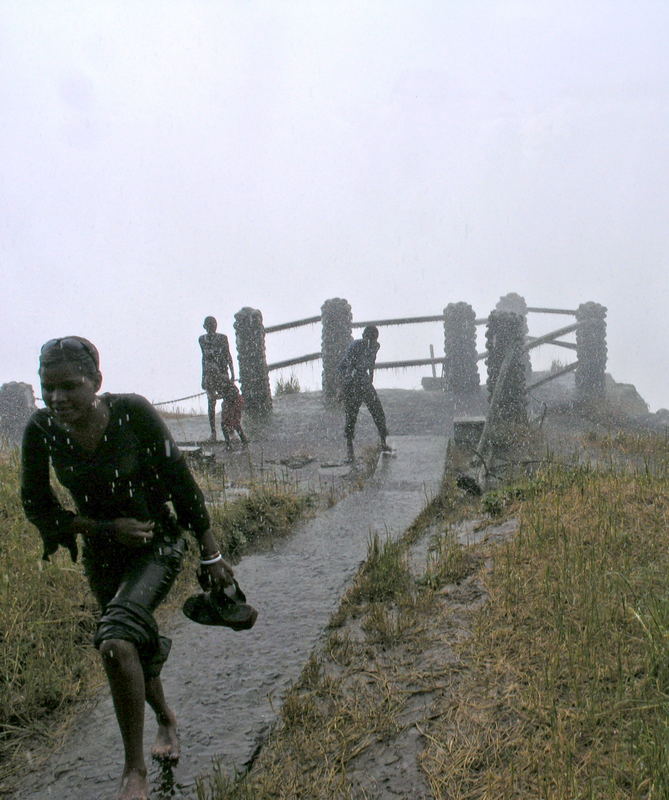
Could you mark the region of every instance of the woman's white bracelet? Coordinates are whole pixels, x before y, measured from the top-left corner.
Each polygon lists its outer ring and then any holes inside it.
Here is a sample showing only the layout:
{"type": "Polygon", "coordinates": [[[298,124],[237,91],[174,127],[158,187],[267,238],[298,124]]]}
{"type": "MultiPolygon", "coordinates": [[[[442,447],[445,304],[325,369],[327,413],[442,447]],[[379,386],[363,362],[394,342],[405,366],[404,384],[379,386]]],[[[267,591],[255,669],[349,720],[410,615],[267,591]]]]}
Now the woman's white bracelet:
{"type": "Polygon", "coordinates": [[[223,560],[222,556],[219,552],[215,557],[209,559],[203,560],[201,558],[200,563],[201,565],[206,566],[216,563],[223,560]]]}

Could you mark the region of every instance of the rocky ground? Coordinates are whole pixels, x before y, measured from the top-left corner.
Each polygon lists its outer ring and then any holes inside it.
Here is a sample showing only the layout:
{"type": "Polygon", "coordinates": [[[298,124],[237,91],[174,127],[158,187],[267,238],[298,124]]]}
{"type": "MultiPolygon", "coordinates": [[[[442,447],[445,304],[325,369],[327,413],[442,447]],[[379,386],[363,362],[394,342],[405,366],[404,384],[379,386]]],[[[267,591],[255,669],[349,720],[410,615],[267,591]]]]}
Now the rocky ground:
{"type": "MultiPolygon", "coordinates": [[[[232,451],[226,450],[221,440],[211,443],[207,416],[169,416],[166,421],[176,439],[184,449],[195,448],[204,460],[212,459],[225,473],[225,479],[232,490],[253,480],[277,480],[304,490],[330,494],[344,489],[352,468],[344,462],[346,452],[343,431],[344,420],[342,408],[325,406],[320,392],[285,394],[275,399],[272,413],[265,420],[255,420],[249,415],[244,415],[243,426],[250,440],[249,448],[243,448],[237,440],[232,451]]],[[[385,389],[378,391],[386,414],[391,446],[395,436],[446,435],[445,420],[450,418],[452,410],[446,395],[442,392],[385,389]]],[[[367,410],[363,407],[360,412],[356,432],[355,446],[360,468],[378,443],[378,434],[367,410]]]]}

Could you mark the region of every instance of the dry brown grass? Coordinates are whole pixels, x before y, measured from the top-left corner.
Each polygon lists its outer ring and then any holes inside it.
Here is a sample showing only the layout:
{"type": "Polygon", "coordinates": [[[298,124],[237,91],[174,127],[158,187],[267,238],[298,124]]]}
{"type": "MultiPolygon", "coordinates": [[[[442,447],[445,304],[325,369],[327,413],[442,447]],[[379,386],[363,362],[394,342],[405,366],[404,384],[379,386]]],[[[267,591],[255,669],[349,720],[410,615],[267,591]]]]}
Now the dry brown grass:
{"type": "Polygon", "coordinates": [[[35,530],[25,519],[20,504],[18,489],[18,455],[5,452],[0,461],[0,514],[3,524],[3,534],[0,540],[0,631],[2,642],[0,655],[0,789],[16,767],[28,754],[24,752],[24,744],[38,736],[43,741],[57,735],[64,720],[63,711],[80,696],[85,686],[94,684],[99,680],[93,651],[86,646],[93,632],[93,604],[80,566],[71,564],[69,556],[57,555],[49,565],[41,561],[41,542],[35,530]]]}
{"type": "Polygon", "coordinates": [[[514,540],[494,550],[495,569],[486,577],[490,600],[481,613],[474,636],[465,653],[470,665],[456,696],[442,698],[422,760],[435,798],[546,798],[552,800],[646,798],[665,798],[669,790],[669,767],[666,742],[669,729],[669,600],[666,577],[669,566],[669,489],[667,483],[667,451],[662,455],[653,444],[658,470],[635,473],[554,467],[538,476],[517,509],[521,518],[521,532],[514,540]]]}

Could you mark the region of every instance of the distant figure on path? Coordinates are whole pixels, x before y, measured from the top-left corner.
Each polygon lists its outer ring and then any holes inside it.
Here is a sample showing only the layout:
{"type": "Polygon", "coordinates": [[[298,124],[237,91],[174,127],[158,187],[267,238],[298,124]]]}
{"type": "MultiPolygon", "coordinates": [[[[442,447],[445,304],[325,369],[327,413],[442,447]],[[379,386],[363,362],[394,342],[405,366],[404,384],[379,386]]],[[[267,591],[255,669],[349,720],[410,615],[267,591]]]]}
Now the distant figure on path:
{"type": "Polygon", "coordinates": [[[217,328],[217,320],[212,316],[206,316],[203,326],[206,332],[198,338],[202,353],[202,388],[206,391],[208,400],[208,415],[211,433],[210,441],[216,441],[215,413],[217,400],[222,399],[226,386],[235,380],[234,369],[234,364],[230,351],[227,336],[216,332],[217,328]]]}
{"type": "Polygon", "coordinates": [[[360,407],[364,403],[367,407],[377,428],[380,438],[382,451],[391,452],[386,440],[387,429],[384,411],[373,384],[373,376],[377,352],[380,347],[378,340],[379,333],[377,326],[366,326],[363,331],[361,339],[355,340],[350,344],[338,367],[342,382],[342,390],[345,415],[345,434],[347,450],[347,461],[352,462],[354,458],[353,442],[356,422],[360,407]]]}
{"type": "Polygon", "coordinates": [[[227,450],[232,450],[231,434],[236,432],[241,442],[244,446],[249,442],[241,426],[241,418],[244,402],[239,390],[233,382],[229,382],[224,388],[223,393],[223,406],[221,414],[221,426],[227,450]]]}
{"type": "MultiPolygon", "coordinates": [[[[160,672],[170,650],[171,640],[160,636],[153,613],[165,598],[179,572],[186,545],[183,529],[189,529],[199,544],[202,572],[218,590],[233,583],[232,569],[223,561],[212,532],[203,496],[160,416],[145,398],[132,394],[98,394],[102,382],[97,348],[85,338],[69,336],[44,343],[38,360],[41,389],[46,408],[35,411],[28,422],[23,436],[21,496],[26,516],[38,529],[43,540],[45,561],[63,545],[75,561],[78,554],[77,534],[83,536],[83,564],[91,589],[102,610],[94,638],[106,671],[124,747],[125,759],[118,800],[147,800],[149,792],[143,746],[145,700],[156,715],[158,730],[151,756],[168,764],[179,760],[176,716],[165,700],[160,672]],[[50,484],[50,467],[74,500],[76,513],[62,507],[50,484]],[[171,501],[176,517],[166,503],[171,501]]],[[[207,664],[197,664],[194,669],[207,671],[207,664]]]]}

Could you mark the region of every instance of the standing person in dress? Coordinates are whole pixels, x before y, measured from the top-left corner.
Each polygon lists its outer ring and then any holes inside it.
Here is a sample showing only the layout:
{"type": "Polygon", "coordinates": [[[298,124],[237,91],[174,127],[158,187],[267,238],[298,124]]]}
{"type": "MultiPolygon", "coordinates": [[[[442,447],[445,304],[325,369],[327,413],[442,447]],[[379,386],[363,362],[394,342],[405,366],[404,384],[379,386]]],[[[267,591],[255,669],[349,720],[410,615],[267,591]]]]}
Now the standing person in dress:
{"type": "Polygon", "coordinates": [[[217,320],[212,316],[206,316],[203,326],[206,332],[198,338],[202,353],[202,388],[206,391],[208,400],[208,415],[211,433],[210,441],[216,441],[215,411],[216,407],[216,401],[222,398],[226,385],[235,380],[234,363],[231,355],[227,336],[217,333],[217,320]]]}
{"type": "Polygon", "coordinates": [[[63,545],[75,561],[78,554],[77,535],[83,538],[82,560],[87,577],[101,611],[94,639],[105,667],[126,756],[118,796],[119,800],[146,800],[149,792],[143,746],[145,700],[156,715],[158,730],[152,756],[173,763],[179,756],[176,716],[165,700],[160,674],[172,642],[159,634],[153,612],[164,599],[179,572],[186,543],[183,529],[189,529],[199,545],[203,574],[220,590],[234,582],[232,570],[221,556],[212,533],[203,496],[164,423],[148,401],[136,394],[98,394],[102,382],[97,348],[85,338],[71,336],[50,340],[41,348],[39,367],[42,395],[47,408],[36,411],[29,420],[23,437],[21,496],[26,515],[43,536],[45,561],[63,545]],[[50,466],[75,503],[76,513],[64,509],[50,484],[50,466]],[[167,507],[171,500],[176,516],[167,507]]]}
{"type": "Polygon", "coordinates": [[[377,428],[383,452],[391,452],[386,440],[388,435],[385,414],[373,384],[373,378],[377,352],[380,347],[378,340],[379,331],[376,326],[371,325],[364,328],[361,339],[355,340],[350,344],[338,367],[342,382],[342,392],[345,414],[345,435],[347,450],[347,459],[350,463],[355,459],[353,444],[355,427],[360,407],[364,403],[367,407],[377,428]]]}

